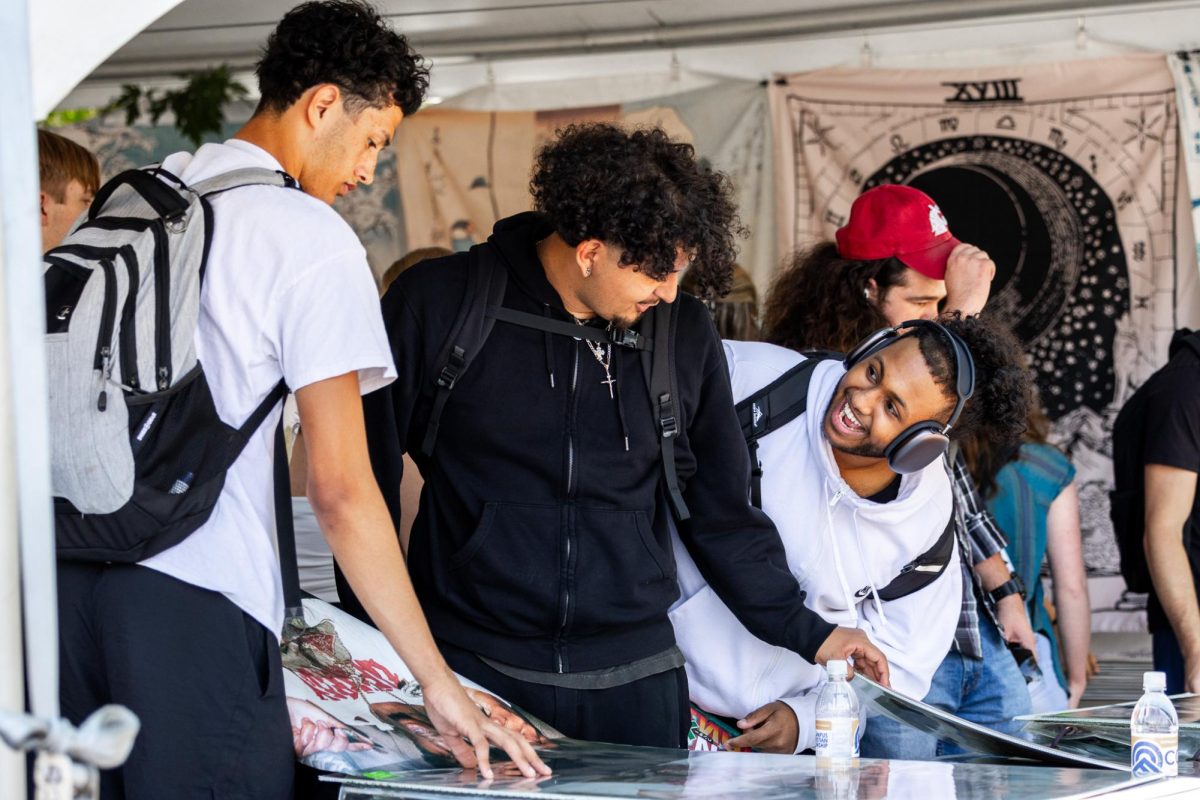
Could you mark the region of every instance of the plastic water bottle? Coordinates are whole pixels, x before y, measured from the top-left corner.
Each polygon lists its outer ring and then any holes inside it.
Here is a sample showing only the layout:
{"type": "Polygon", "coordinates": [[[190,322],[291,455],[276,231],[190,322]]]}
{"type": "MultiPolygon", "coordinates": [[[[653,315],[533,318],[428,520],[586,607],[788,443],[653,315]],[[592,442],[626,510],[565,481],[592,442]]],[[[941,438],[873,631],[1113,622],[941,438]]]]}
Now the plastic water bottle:
{"type": "Polygon", "coordinates": [[[1178,768],[1178,718],[1175,708],[1165,693],[1166,679],[1165,672],[1144,672],[1143,684],[1144,694],[1134,708],[1131,719],[1131,768],[1134,776],[1160,775],[1165,776],[1176,776],[1178,768]]]}
{"type": "Polygon", "coordinates": [[[847,663],[843,660],[829,660],[826,667],[828,681],[821,690],[817,700],[815,726],[816,742],[815,749],[819,765],[846,765],[859,757],[859,703],[855,693],[847,681],[847,663]]]}

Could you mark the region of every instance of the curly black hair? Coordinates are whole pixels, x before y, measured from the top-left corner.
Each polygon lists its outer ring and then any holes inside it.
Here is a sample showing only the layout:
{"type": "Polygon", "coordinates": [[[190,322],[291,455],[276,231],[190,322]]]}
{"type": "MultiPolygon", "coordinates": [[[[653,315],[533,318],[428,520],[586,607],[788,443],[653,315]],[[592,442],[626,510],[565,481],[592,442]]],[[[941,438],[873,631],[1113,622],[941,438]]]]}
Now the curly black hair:
{"type": "MultiPolygon", "coordinates": [[[[952,439],[966,441],[979,436],[986,436],[994,447],[1003,451],[1017,448],[1026,432],[1031,410],[1034,406],[1034,385],[1018,340],[1008,328],[985,316],[962,316],[958,311],[938,317],[938,322],[961,339],[968,346],[975,368],[975,390],[950,434],[952,439]]],[[[913,329],[935,382],[944,388],[949,398],[954,398],[954,355],[946,337],[927,327],[913,329]]]]}
{"type": "Polygon", "coordinates": [[[620,265],[632,265],[655,280],[664,280],[674,269],[679,246],[692,256],[699,294],[709,298],[728,292],[736,254],[735,237],[743,234],[729,178],[696,159],[692,145],[674,142],[661,129],[625,130],[609,123],[574,124],[558,132],[557,138],[542,149],[537,156],[530,188],[536,209],[548,217],[563,240],[572,247],[591,238],[621,248],[620,265]]]}
{"type": "Polygon", "coordinates": [[[356,114],[366,107],[385,108],[394,102],[406,116],[418,111],[428,87],[430,69],[423,59],[411,49],[406,38],[393,30],[373,7],[359,0],[323,0],[301,4],[288,12],[269,36],[256,70],[261,94],[259,110],[282,112],[298,100],[308,88],[325,83],[337,85],[345,96],[343,101],[348,113],[356,114]]]}
{"type": "Polygon", "coordinates": [[[889,289],[904,282],[906,266],[894,258],[868,261],[854,261],[841,258],[834,242],[825,242],[794,254],[789,265],[780,271],[772,283],[763,307],[763,341],[796,350],[818,349],[847,352],[873,332],[890,325],[876,303],[863,295],[870,280],[874,279],[881,297],[889,289]]]}

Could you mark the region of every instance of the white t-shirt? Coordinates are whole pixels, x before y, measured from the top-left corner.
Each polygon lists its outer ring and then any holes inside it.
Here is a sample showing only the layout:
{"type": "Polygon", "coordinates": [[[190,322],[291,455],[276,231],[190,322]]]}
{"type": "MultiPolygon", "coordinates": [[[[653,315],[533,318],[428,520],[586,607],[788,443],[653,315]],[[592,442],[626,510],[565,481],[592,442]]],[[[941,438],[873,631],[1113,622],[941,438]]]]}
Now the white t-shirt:
{"type": "MultiPolygon", "coordinates": [[[[331,207],[298,190],[252,185],[213,196],[214,232],[201,298],[196,344],[221,420],[239,427],[281,379],[293,390],[356,370],[363,394],[388,384],[396,375],[382,319],[376,286],[363,248],[350,227],[331,207]]],[[[221,593],[278,636],[283,624],[283,600],[275,542],[273,468],[275,430],[281,416],[278,406],[260,427],[226,475],[225,485],[208,521],[180,544],[140,563],[190,584],[221,593]]],[[[263,149],[238,139],[204,145],[195,154],[177,153],[163,161],[163,168],[190,184],[241,167],[263,167],[280,171],[281,165],[263,149]]]]}

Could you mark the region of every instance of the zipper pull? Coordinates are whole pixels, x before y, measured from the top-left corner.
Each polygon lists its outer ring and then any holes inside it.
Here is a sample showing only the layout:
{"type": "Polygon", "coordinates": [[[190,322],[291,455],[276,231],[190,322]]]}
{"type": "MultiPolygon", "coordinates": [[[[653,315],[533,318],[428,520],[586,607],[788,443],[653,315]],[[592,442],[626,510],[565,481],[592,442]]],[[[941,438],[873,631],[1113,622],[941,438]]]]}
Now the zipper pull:
{"type": "Polygon", "coordinates": [[[168,371],[166,367],[159,367],[157,371],[157,386],[159,391],[162,391],[168,388],[169,384],[168,375],[168,371]]]}
{"type": "Polygon", "coordinates": [[[100,371],[101,379],[101,389],[97,401],[97,410],[101,412],[106,412],[108,399],[107,392],[107,384],[110,377],[112,368],[111,359],[111,347],[105,346],[101,351],[102,362],[100,371]]]}

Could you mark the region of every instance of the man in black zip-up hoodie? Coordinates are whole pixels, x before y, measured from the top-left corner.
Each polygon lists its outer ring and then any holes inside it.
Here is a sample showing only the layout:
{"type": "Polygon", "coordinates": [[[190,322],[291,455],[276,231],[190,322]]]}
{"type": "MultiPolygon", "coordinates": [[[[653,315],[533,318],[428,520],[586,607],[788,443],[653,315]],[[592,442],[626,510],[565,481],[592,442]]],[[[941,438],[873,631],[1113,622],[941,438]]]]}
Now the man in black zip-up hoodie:
{"type": "Polygon", "coordinates": [[[681,428],[674,445],[679,484],[691,514],[677,528],[707,580],[752,633],[814,661],[857,656],[858,666],[886,680],[886,660],[861,631],[834,627],[806,608],[772,522],[748,502],[749,459],[736,418],[720,340],[702,303],[677,291],[678,272],[694,258],[704,289],[720,291],[729,281],[737,221],[726,178],[697,164],[690,146],[673,143],[659,130],[627,133],[608,125],[572,126],[540,153],[532,185],[537,212],[499,220],[490,239],[472,252],[423,263],[403,274],[384,298],[384,314],[399,374],[398,381],[364,401],[376,475],[397,520],[402,451],[411,453],[426,480],[408,551],[409,570],[432,629],[451,667],[577,738],[682,747],[690,720],[686,678],[666,610],[679,597],[670,543],[671,506],[663,485],[658,426],[639,354],[631,350],[499,321],[448,397],[431,457],[422,452],[440,355],[464,303],[471,258],[479,258],[508,275],[502,306],[539,317],[591,326],[640,329],[639,318],[660,302],[672,303],[676,329],[672,353],[681,428]]]}

